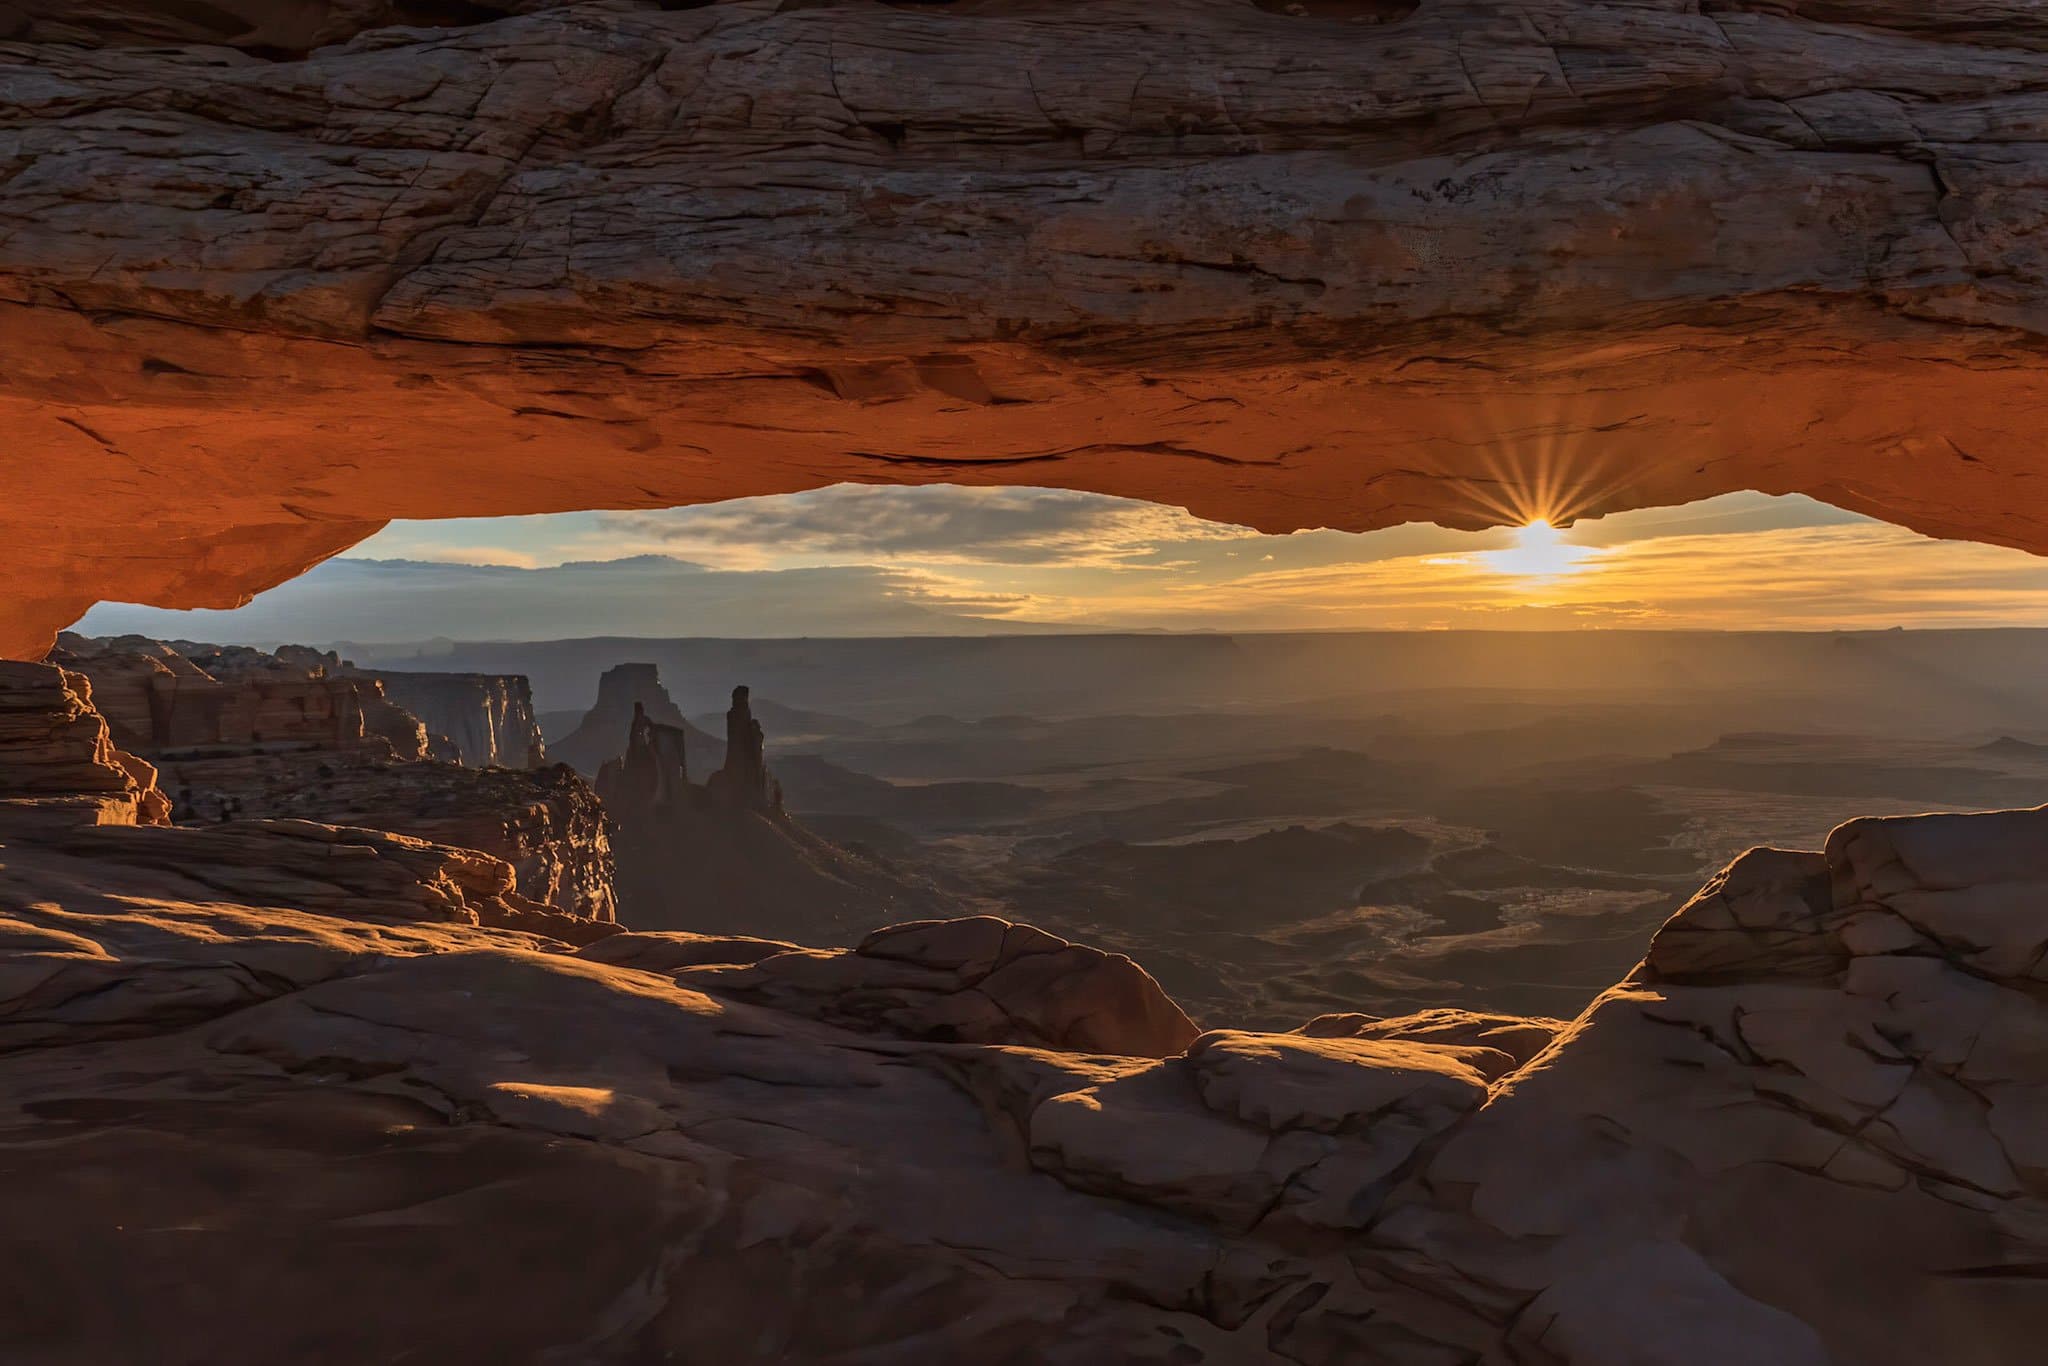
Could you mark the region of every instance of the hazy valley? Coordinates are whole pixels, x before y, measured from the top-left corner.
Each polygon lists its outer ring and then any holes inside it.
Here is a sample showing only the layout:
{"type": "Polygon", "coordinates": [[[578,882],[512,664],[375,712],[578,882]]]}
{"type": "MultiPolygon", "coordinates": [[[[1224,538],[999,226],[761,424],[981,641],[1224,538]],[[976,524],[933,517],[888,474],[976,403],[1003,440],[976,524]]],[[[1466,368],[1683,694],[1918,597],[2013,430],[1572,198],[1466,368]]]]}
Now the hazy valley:
{"type": "Polygon", "coordinates": [[[1324,1011],[1398,1013],[1441,1005],[1569,1018],[1637,961],[1652,932],[1716,869],[1751,845],[1812,847],[1851,816],[2035,805],[2048,785],[2048,710],[2025,688],[1980,681],[2028,677],[2048,663],[2048,631],[1779,634],[1670,633],[1162,636],[754,641],[595,641],[340,648],[369,666],[525,673],[551,753],[594,774],[605,744],[576,741],[603,669],[648,662],[688,728],[689,770],[708,774],[723,764],[724,693],[750,683],[770,766],[799,825],[901,880],[904,898],[850,896],[828,916],[816,905],[757,906],[753,927],[684,877],[669,886],[660,924],[833,943],[934,904],[1017,919],[1133,955],[1203,1024],[1285,1029],[1324,1011]]]}

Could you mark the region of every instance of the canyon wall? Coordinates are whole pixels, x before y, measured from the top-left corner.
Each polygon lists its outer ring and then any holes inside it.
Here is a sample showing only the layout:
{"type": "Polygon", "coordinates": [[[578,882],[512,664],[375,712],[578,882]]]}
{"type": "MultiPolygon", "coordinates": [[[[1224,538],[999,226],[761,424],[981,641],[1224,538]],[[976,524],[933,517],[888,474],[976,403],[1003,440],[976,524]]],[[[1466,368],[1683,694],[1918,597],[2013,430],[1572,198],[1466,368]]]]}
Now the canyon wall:
{"type": "Polygon", "coordinates": [[[1807,494],[1926,531],[2048,551],[2039,432],[2048,413],[2048,123],[2041,75],[2048,20],[2007,0],[1960,0],[1931,12],[1885,0],[1698,6],[1637,0],[1432,0],[1429,4],[1097,3],[518,4],[436,7],[340,2],[295,6],[289,33],[248,7],[15,5],[0,52],[0,348],[1,459],[0,653],[30,657],[97,598],[226,607],[363,538],[388,519],[670,505],[853,481],[1051,484],[1152,499],[1265,529],[1560,518],[1750,488],[1807,494]],[[433,9],[441,27],[376,28],[433,9]]]}
{"type": "MultiPolygon", "coordinates": [[[[385,830],[479,851],[509,865],[518,894],[567,918],[609,924],[617,915],[610,828],[594,790],[566,767],[483,767],[429,757],[430,744],[447,742],[386,695],[383,679],[350,670],[334,656],[294,646],[276,652],[127,637],[95,639],[66,634],[56,654],[106,710],[112,739],[154,761],[170,818],[185,824],[290,819],[385,830]]],[[[405,675],[450,709],[446,720],[495,724],[481,736],[493,744],[520,736],[503,722],[522,713],[533,734],[525,680],[482,676],[405,675]]]]}
{"type": "Polygon", "coordinates": [[[387,700],[376,681],[331,676],[327,658],[306,650],[279,656],[249,647],[157,641],[138,636],[92,638],[66,633],[50,658],[92,679],[96,703],[119,743],[141,752],[228,750],[387,750],[392,757],[411,760],[426,756],[428,737],[419,719],[387,700]]]}
{"type": "Polygon", "coordinates": [[[546,748],[535,716],[529,681],[522,676],[455,673],[420,673],[389,671],[352,671],[351,676],[372,679],[381,684],[385,694],[419,718],[431,736],[446,740],[446,752],[439,755],[472,767],[538,768],[547,762],[546,748]]]}
{"type": "Polygon", "coordinates": [[[91,682],[85,675],[48,665],[0,661],[0,837],[43,826],[164,824],[168,819],[171,805],[157,787],[157,770],[145,761],[116,747],[106,720],[94,709],[91,682]]]}

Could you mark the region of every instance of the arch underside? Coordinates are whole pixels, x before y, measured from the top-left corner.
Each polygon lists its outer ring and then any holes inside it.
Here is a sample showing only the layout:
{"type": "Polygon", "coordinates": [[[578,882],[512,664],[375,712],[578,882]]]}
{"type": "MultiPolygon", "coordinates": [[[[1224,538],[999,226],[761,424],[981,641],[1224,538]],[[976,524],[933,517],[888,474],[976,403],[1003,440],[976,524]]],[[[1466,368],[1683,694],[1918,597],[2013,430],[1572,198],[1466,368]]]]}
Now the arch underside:
{"type": "Polygon", "coordinates": [[[389,519],[673,505],[852,481],[1050,484],[1155,500],[1268,530],[1579,516],[1742,489],[1804,493],[1930,533],[2048,551],[2048,513],[2031,482],[2047,469],[2048,19],[1988,0],[1942,7],[1940,23],[1886,0],[1689,11],[1631,0],[1427,3],[1396,23],[1202,0],[1111,4],[556,6],[457,27],[379,29],[306,53],[206,34],[184,48],[42,42],[35,20],[0,48],[0,483],[0,655],[32,656],[94,600],[229,606],[366,537],[389,519]]]}

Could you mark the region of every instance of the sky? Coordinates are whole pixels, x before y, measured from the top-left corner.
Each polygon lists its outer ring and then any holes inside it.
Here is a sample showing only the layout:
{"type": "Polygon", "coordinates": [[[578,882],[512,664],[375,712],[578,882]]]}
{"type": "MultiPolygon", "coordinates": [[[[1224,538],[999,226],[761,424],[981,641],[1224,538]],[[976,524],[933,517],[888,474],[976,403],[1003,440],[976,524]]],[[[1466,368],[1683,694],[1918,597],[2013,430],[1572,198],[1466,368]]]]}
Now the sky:
{"type": "Polygon", "coordinates": [[[1317,530],[1277,536],[1198,519],[1176,508],[1057,489],[840,486],[810,492],[667,510],[396,523],[346,554],[234,611],[173,612],[105,603],[83,618],[78,630],[251,643],[664,636],[959,634],[1020,630],[1578,629],[1608,627],[1787,629],[2048,625],[2048,559],[1974,543],[1937,541],[1803,498],[1737,493],[1678,508],[1620,513],[1555,532],[1456,532],[1420,523],[1364,534],[1317,530]]]}

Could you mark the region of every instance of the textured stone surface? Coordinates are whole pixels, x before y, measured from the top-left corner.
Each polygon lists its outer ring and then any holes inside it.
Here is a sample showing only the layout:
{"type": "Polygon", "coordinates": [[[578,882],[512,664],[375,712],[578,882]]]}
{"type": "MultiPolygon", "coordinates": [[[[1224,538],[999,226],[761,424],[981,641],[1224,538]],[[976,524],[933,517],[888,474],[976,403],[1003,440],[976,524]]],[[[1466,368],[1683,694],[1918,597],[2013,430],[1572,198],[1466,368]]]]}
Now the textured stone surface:
{"type": "Polygon", "coordinates": [[[100,865],[107,873],[99,882],[84,881],[104,892],[120,890],[123,867],[160,871],[211,893],[211,898],[251,907],[286,907],[319,914],[508,927],[566,926],[568,920],[517,894],[510,865],[487,854],[382,831],[286,819],[234,821],[209,827],[137,827],[111,839],[105,826],[86,826],[38,835],[20,847],[58,851],[100,865]]]}
{"type": "Polygon", "coordinates": [[[437,757],[475,767],[537,768],[547,762],[546,748],[534,713],[529,680],[517,675],[350,670],[350,676],[373,678],[392,701],[417,716],[437,743],[437,757]]]}
{"type": "Polygon", "coordinates": [[[614,864],[607,818],[592,788],[567,767],[527,768],[540,749],[525,679],[481,675],[391,674],[439,705],[436,721],[451,725],[486,759],[503,743],[522,745],[517,769],[424,758],[428,751],[455,743],[386,696],[384,676],[359,672],[333,654],[287,645],[276,652],[132,636],[96,639],[66,633],[56,654],[93,682],[92,703],[106,712],[111,733],[161,767],[153,770],[170,819],[185,823],[285,819],[383,830],[479,851],[511,865],[518,894],[565,916],[598,922],[615,919],[614,864]]]}
{"type": "Polygon", "coordinates": [[[95,702],[119,743],[142,752],[274,749],[377,750],[405,760],[424,757],[428,739],[418,719],[386,700],[377,681],[330,676],[327,657],[302,650],[290,658],[249,647],[159,641],[140,636],[93,638],[65,633],[51,659],[92,679],[95,702]]]}
{"type": "Polygon", "coordinates": [[[1566,1026],[1566,1022],[1548,1018],[1501,1015],[1450,1008],[1435,1008],[1408,1015],[1382,1018],[1352,1013],[1320,1015],[1296,1031],[1309,1037],[1411,1042],[1468,1049],[1467,1063],[1491,1079],[1526,1064],[1545,1049],[1566,1026]]]}
{"type": "Polygon", "coordinates": [[[163,759],[159,780],[175,800],[174,814],[183,822],[204,823],[223,819],[284,818],[380,829],[483,852],[511,865],[520,894],[566,915],[597,921],[613,921],[617,911],[611,836],[604,809],[589,785],[563,765],[534,770],[478,769],[437,761],[398,762],[372,753],[298,752],[163,759]]]}
{"type": "MultiPolygon", "coordinates": [[[[2042,473],[2048,123],[2039,11],[2003,0],[1915,7],[1888,0],[1696,7],[1634,0],[1435,0],[1419,7],[1186,0],[1164,21],[1154,4],[622,3],[433,7],[467,26],[369,30],[407,5],[299,5],[291,41],[251,38],[244,4],[198,26],[237,48],[0,44],[0,337],[7,563],[0,571],[0,652],[29,656],[96,597],[225,606],[346,546],[392,518],[671,504],[856,480],[1048,483],[1164,500],[1268,529],[1554,516],[1752,488],[1810,494],[1926,530],[2048,550],[2032,479],[2042,473]],[[294,45],[354,34],[299,61],[294,45]]],[[[171,16],[192,6],[100,4],[95,14],[171,16]]],[[[49,5],[12,28],[47,37],[49,5]]]]}
{"type": "Polygon", "coordinates": [[[167,821],[171,804],[157,787],[154,766],[115,747],[106,721],[94,708],[90,679],[54,666],[0,660],[0,832],[82,824],[157,825],[167,821]]]}
{"type": "Polygon", "coordinates": [[[1390,1036],[1183,1031],[1166,1058],[1104,1052],[1099,1037],[1051,1045],[1048,982],[1088,980],[1087,950],[988,919],[906,927],[830,956],[760,939],[628,933],[581,949],[470,921],[508,882],[504,866],[414,842],[322,828],[88,829],[59,842],[0,844],[0,1129],[11,1204],[0,1247],[14,1273],[10,1345],[36,1359],[343,1363],[425,1353],[492,1360],[1094,1363],[1609,1363],[2007,1366],[2034,1358],[2048,1320],[2039,1268],[2048,1257],[2048,1010],[2038,984],[2047,810],[1850,823],[1818,854],[1745,854],[1673,919],[1640,966],[1525,1065],[1488,1084],[1482,1046],[1392,1036],[1473,1026],[1436,1016],[1385,1022],[1390,1036]],[[941,1003],[1014,964],[1064,964],[1033,988],[1034,1036],[936,1037],[911,997],[941,1003]],[[93,1312],[110,1280],[123,1286],[122,1313],[93,1312]]]}
{"type": "Polygon", "coordinates": [[[1128,958],[1062,940],[1041,930],[984,916],[896,925],[869,935],[854,950],[799,950],[758,957],[737,971],[721,965],[683,967],[677,980],[813,1018],[899,1032],[907,1037],[1028,1046],[1142,1057],[1163,1057],[1186,1050],[1199,1031],[1150,976],[1128,958]]]}

